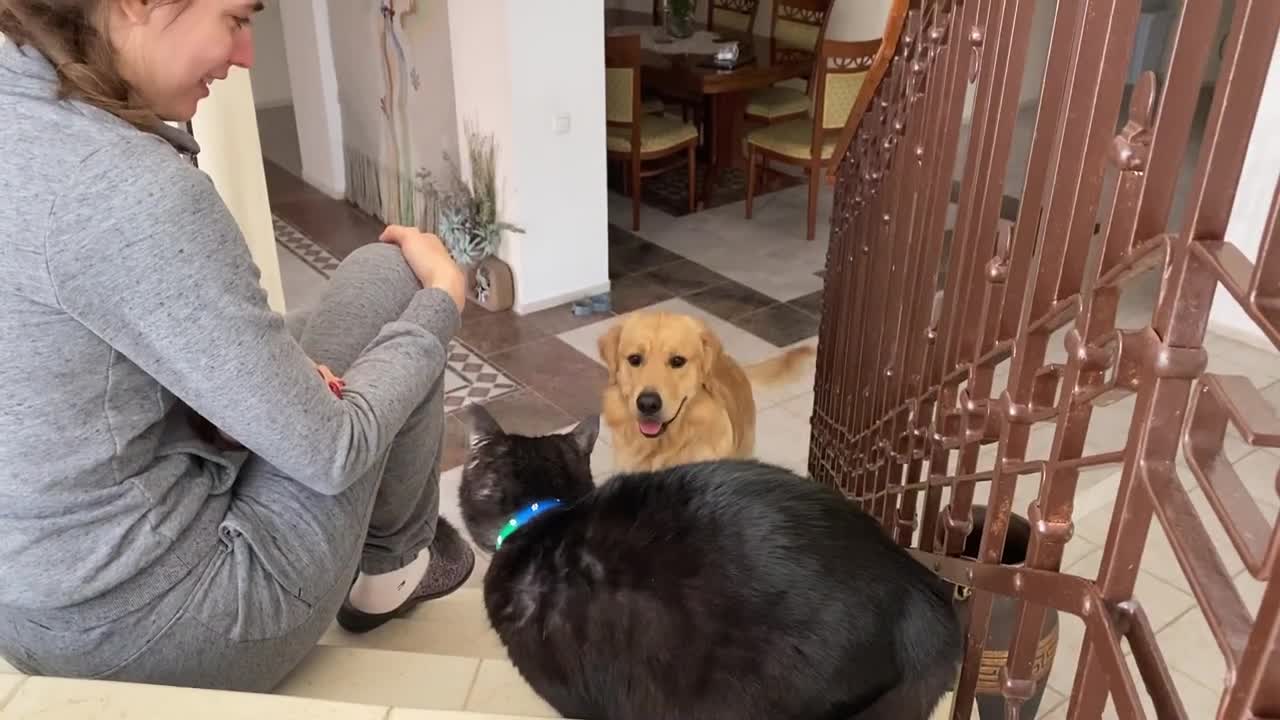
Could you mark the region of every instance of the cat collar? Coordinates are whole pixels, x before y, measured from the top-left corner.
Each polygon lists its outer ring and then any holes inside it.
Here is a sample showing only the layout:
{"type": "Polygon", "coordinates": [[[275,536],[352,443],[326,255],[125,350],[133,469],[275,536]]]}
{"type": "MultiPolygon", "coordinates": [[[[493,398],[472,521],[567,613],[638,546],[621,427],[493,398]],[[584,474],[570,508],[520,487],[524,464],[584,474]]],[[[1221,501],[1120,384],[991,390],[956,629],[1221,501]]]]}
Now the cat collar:
{"type": "Polygon", "coordinates": [[[561,501],[557,499],[544,499],[530,504],[513,515],[502,527],[496,539],[495,550],[500,548],[507,537],[541,513],[561,505],[561,501]]]}

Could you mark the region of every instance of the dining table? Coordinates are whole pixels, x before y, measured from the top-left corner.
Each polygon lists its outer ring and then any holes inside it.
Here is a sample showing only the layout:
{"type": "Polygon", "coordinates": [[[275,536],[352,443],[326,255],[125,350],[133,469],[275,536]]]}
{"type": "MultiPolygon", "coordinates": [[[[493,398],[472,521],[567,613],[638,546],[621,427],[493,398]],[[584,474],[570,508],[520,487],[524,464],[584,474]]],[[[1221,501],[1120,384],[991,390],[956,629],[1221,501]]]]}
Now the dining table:
{"type": "Polygon", "coordinates": [[[708,108],[705,125],[707,157],[700,207],[708,207],[716,180],[726,168],[745,168],[745,156],[742,149],[747,105],[753,92],[790,79],[807,77],[812,69],[812,55],[793,52],[774,54],[771,37],[725,28],[708,30],[704,23],[694,23],[695,35],[686,39],[670,37],[652,13],[615,8],[605,9],[605,31],[607,35],[638,34],[642,36],[641,86],[663,96],[679,98],[708,108]],[[739,61],[731,67],[714,63],[716,49],[728,43],[737,43],[739,61]]]}

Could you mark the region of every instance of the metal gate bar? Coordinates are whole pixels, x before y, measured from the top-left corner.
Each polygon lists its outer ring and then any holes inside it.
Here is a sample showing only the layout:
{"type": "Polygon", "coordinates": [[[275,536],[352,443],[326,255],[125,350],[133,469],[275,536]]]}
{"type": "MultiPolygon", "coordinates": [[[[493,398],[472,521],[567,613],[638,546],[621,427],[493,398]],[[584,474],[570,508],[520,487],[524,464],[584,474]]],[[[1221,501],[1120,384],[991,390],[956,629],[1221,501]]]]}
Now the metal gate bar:
{"type": "Polygon", "coordinates": [[[1223,0],[1184,0],[1172,37],[1172,51],[1160,83],[1147,71],[1129,94],[1127,121],[1115,132],[1139,18],[1135,0],[1063,0],[1057,2],[1017,216],[1011,223],[999,216],[1037,0],[911,0],[904,16],[890,17],[883,77],[873,76],[841,141],[819,344],[810,468],[814,479],[837,487],[881,520],[887,532],[950,581],[973,590],[965,655],[952,717],[970,718],[995,596],[1020,599],[1007,659],[998,679],[1013,718],[1032,691],[1039,634],[1048,608],[1076,615],[1086,628],[1068,708],[1069,717],[1099,717],[1109,696],[1120,717],[1144,717],[1139,682],[1160,718],[1188,717],[1134,588],[1152,518],[1159,522],[1226,661],[1228,676],[1218,718],[1280,718],[1280,537],[1225,458],[1222,439],[1230,425],[1252,446],[1280,447],[1280,420],[1247,378],[1206,373],[1205,336],[1215,289],[1223,287],[1280,349],[1280,193],[1275,190],[1260,252],[1249,259],[1225,234],[1280,22],[1280,1],[1236,0],[1182,226],[1170,227],[1180,167],[1188,150],[1206,63],[1214,51],[1223,0]],[[1097,579],[1060,573],[1081,470],[1107,464],[1121,465],[1115,505],[1097,579]],[[1150,324],[1139,330],[1116,329],[1121,292],[1128,280],[1154,265],[1162,268],[1162,285],[1150,324]],[[1090,455],[1084,446],[1094,407],[1136,396],[1125,449],[1090,455]],[[1220,522],[1252,577],[1267,583],[1256,620],[1251,617],[1205,527],[1220,522]],[[1027,511],[1033,529],[1023,565],[1001,565],[1016,483],[1038,482],[1038,496],[1027,511]],[[991,485],[978,558],[958,557],[974,527],[972,504],[978,483],[991,485]],[[1200,517],[1174,468],[1180,448],[1216,517],[1200,517]],[[973,99],[953,228],[947,227],[967,98],[973,99]],[[1047,459],[1026,459],[1031,430],[1042,423],[1055,429],[1047,459]],[[1051,335],[1068,325],[1065,363],[1048,362],[1051,335]],[[1007,389],[992,398],[997,366],[1010,362],[1007,389]],[[993,466],[979,469],[979,451],[993,443],[993,466]],[[1132,678],[1121,648],[1130,647],[1140,676],[1132,678]]]}

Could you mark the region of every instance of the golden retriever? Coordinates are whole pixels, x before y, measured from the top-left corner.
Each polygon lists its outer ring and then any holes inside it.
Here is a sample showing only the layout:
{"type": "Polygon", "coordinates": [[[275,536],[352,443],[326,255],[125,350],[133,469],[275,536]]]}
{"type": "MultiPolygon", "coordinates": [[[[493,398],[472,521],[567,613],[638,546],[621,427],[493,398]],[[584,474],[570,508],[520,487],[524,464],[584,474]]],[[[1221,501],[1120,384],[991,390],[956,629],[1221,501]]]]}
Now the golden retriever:
{"type": "Polygon", "coordinates": [[[781,381],[795,374],[815,352],[812,347],[799,347],[745,369],[724,351],[720,340],[704,322],[688,315],[654,311],[629,313],[598,340],[598,351],[609,373],[602,400],[602,418],[611,431],[617,472],[652,470],[697,461],[730,458],[749,458],[754,454],[756,411],[752,382],[763,385],[781,381]]]}

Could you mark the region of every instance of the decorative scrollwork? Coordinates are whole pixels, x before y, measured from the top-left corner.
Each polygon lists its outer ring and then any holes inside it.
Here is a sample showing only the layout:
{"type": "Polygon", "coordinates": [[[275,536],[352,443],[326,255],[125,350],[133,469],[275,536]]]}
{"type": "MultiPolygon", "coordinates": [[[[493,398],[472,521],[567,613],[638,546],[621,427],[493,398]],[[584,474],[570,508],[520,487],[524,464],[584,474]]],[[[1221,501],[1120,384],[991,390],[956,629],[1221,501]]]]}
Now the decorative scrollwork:
{"type": "Polygon", "coordinates": [[[846,56],[832,56],[828,57],[827,67],[829,71],[842,72],[857,72],[869,70],[874,62],[874,55],[867,55],[854,57],[846,56]]]}
{"type": "Polygon", "coordinates": [[[780,64],[807,64],[812,62],[814,58],[814,52],[801,48],[778,46],[774,50],[774,61],[780,64]]]}
{"type": "Polygon", "coordinates": [[[1137,83],[1130,102],[1127,122],[1113,141],[1109,157],[1113,165],[1123,171],[1140,172],[1145,169],[1151,141],[1151,133],[1154,117],[1156,79],[1154,73],[1148,70],[1141,74],[1137,83]]]}
{"type": "Polygon", "coordinates": [[[781,2],[777,10],[779,18],[791,21],[803,23],[816,26],[820,26],[824,23],[825,14],[822,10],[788,4],[781,2]]]}
{"type": "Polygon", "coordinates": [[[756,12],[760,0],[713,0],[713,7],[716,9],[722,9],[740,13],[746,15],[750,15],[756,12]]]}

